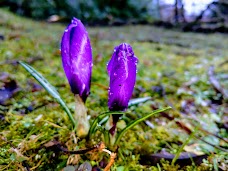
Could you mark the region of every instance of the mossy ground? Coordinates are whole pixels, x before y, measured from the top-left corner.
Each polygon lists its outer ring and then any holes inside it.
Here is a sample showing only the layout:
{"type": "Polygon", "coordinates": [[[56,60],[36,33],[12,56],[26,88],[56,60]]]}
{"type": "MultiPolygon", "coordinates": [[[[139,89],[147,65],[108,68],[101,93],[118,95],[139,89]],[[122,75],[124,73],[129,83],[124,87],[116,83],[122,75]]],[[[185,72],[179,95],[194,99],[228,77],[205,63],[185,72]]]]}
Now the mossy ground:
{"type": "MultiPolygon", "coordinates": [[[[151,118],[150,122],[154,125],[153,129],[142,123],[130,130],[122,139],[119,145],[118,156],[112,170],[200,170],[206,170],[227,169],[227,153],[203,142],[196,138],[191,139],[185,150],[208,154],[208,158],[199,166],[192,165],[181,168],[176,165],[172,167],[165,161],[156,166],[140,165],[139,160],[141,154],[157,153],[164,149],[168,152],[175,154],[189,136],[186,131],[177,126],[176,121],[180,121],[192,129],[198,124],[201,128],[224,138],[228,138],[226,130],[218,127],[224,122],[226,111],[225,101],[214,103],[219,97],[208,80],[207,71],[210,65],[214,65],[216,73],[223,87],[227,87],[228,83],[223,78],[227,71],[227,62],[224,64],[228,57],[228,35],[216,33],[212,34],[184,33],[173,30],[167,30],[150,26],[136,26],[132,25],[120,27],[104,27],[88,28],[93,49],[93,59],[94,63],[91,89],[91,93],[87,101],[88,112],[91,116],[91,121],[102,112],[108,111],[107,104],[108,95],[107,91],[109,80],[106,71],[106,64],[110,58],[114,47],[123,42],[127,42],[131,44],[136,55],[139,59],[137,81],[134,92],[133,98],[151,96],[152,100],[137,106],[130,107],[128,111],[128,117],[134,119],[149,113],[155,108],[160,108],[171,105],[174,107],[166,113],[176,119],[170,120],[160,115],[151,118]],[[197,80],[188,85],[189,81],[193,79],[197,80]]],[[[79,140],[72,134],[71,124],[67,116],[55,100],[43,89],[39,89],[38,83],[19,65],[15,63],[15,60],[29,61],[37,57],[41,58],[29,64],[35,68],[52,84],[56,87],[62,97],[73,112],[74,106],[74,99],[63,71],[59,51],[60,40],[65,26],[60,24],[49,24],[45,22],[38,22],[16,16],[0,8],[0,33],[5,39],[0,41],[0,63],[1,71],[9,74],[11,79],[16,81],[19,88],[18,92],[1,107],[1,114],[3,118],[0,122],[0,170],[23,170],[26,163],[31,170],[60,170],[70,163],[69,155],[58,153],[43,146],[54,139],[70,150],[79,149],[93,145],[104,140],[98,132],[91,141],[79,140]],[[28,113],[28,108],[34,109],[28,113]],[[34,86],[38,88],[34,92],[34,86]]],[[[89,153],[91,154],[71,156],[73,164],[80,164],[87,160],[93,165],[98,165],[104,155],[99,153],[89,153]]],[[[225,142],[198,129],[195,135],[217,146],[228,147],[225,142]]],[[[126,123],[122,120],[117,127],[122,128],[126,123]]],[[[4,82],[0,82],[2,87],[4,82]]]]}

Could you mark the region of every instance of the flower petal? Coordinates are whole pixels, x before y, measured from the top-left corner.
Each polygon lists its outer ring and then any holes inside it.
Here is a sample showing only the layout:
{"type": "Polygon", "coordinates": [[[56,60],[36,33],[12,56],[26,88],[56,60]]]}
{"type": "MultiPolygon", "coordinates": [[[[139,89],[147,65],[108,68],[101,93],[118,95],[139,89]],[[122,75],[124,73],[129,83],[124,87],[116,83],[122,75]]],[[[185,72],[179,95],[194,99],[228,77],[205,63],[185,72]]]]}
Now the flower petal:
{"type": "Polygon", "coordinates": [[[61,46],[62,64],[69,83],[71,87],[71,91],[75,94],[79,94],[84,101],[85,101],[90,91],[91,76],[92,68],[92,50],[89,39],[88,34],[84,26],[81,22],[81,21],[75,18],[74,17],[71,23],[65,30],[62,39],[61,46]]]}
{"type": "Polygon", "coordinates": [[[136,74],[137,70],[136,68],[138,60],[136,56],[134,56],[134,53],[131,46],[127,43],[123,43],[116,47],[115,46],[114,52],[110,61],[107,67],[108,73],[110,77],[109,97],[108,104],[110,110],[113,111],[117,111],[119,110],[124,111],[128,107],[128,103],[132,95],[134,87],[136,80],[136,74]]]}

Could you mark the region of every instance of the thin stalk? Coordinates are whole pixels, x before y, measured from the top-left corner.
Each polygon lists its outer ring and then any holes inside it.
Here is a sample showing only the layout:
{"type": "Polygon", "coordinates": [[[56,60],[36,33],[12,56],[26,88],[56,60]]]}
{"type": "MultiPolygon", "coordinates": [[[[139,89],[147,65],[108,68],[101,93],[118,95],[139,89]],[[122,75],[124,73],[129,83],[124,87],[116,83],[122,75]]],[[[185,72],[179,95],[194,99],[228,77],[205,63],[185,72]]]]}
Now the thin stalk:
{"type": "Polygon", "coordinates": [[[90,127],[89,122],[87,118],[87,110],[84,103],[81,98],[77,93],[75,96],[75,117],[74,117],[77,122],[76,133],[78,136],[78,137],[82,138],[88,135],[89,129],[90,127]]]}
{"type": "Polygon", "coordinates": [[[178,150],[175,156],[172,161],[171,165],[173,166],[174,165],[176,161],[179,157],[184,148],[190,141],[194,136],[196,132],[198,129],[198,127],[195,128],[195,129],[190,135],[187,139],[178,150]]]}
{"type": "Polygon", "coordinates": [[[103,132],[105,144],[108,145],[110,144],[109,132],[107,130],[103,130],[105,131],[103,132]]]}

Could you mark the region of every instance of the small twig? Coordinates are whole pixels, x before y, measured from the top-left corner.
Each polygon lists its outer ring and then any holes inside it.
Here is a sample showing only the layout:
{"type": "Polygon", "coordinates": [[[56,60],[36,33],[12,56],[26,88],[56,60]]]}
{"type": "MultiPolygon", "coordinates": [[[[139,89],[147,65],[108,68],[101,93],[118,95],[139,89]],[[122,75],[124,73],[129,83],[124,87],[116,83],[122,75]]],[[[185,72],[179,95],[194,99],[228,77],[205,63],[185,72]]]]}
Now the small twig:
{"type": "Polygon", "coordinates": [[[63,152],[69,154],[84,154],[91,151],[98,149],[99,150],[103,148],[104,148],[104,143],[98,143],[98,144],[90,148],[82,149],[73,151],[69,151],[66,149],[60,146],[57,147],[63,152]]]}
{"type": "Polygon", "coordinates": [[[116,157],[116,153],[112,153],[112,152],[106,149],[101,150],[109,154],[110,156],[110,160],[106,167],[105,167],[103,171],[109,171],[111,167],[114,163],[116,157]]]}
{"type": "Polygon", "coordinates": [[[227,100],[228,98],[228,94],[222,87],[217,79],[216,79],[214,71],[214,66],[210,66],[208,70],[209,81],[212,85],[216,92],[217,92],[221,93],[224,99],[227,100]]]}
{"type": "Polygon", "coordinates": [[[184,130],[189,134],[192,134],[192,130],[191,132],[190,127],[189,129],[186,125],[179,121],[175,121],[175,122],[178,126],[184,130]]]}
{"type": "Polygon", "coordinates": [[[110,160],[108,164],[106,166],[103,171],[109,171],[112,165],[113,165],[117,154],[112,152],[107,149],[105,149],[105,147],[104,143],[101,143],[99,149],[99,151],[101,151],[109,154],[110,156],[110,160]]]}
{"type": "Polygon", "coordinates": [[[227,143],[228,143],[228,140],[220,136],[210,132],[201,128],[199,128],[199,130],[208,134],[214,136],[219,139],[227,143]]]}
{"type": "Polygon", "coordinates": [[[106,149],[104,149],[101,151],[108,153],[110,156],[112,153],[112,152],[106,149]]]}
{"type": "Polygon", "coordinates": [[[207,141],[200,137],[195,135],[195,137],[207,144],[213,147],[225,152],[228,153],[228,150],[225,149],[219,146],[217,146],[207,141]]]}

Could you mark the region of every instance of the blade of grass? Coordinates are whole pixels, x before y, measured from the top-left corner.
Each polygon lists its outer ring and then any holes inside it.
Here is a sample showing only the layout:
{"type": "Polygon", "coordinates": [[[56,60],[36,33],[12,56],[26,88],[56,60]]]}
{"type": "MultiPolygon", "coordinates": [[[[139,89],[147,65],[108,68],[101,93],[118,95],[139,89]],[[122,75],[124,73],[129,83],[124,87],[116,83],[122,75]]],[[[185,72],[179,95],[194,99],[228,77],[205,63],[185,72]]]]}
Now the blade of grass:
{"type": "Polygon", "coordinates": [[[109,116],[104,117],[98,124],[101,125],[105,124],[109,119],[109,116]]]}
{"type": "Polygon", "coordinates": [[[176,161],[179,157],[184,148],[190,141],[194,136],[198,129],[198,128],[197,126],[187,139],[178,150],[175,156],[172,161],[171,165],[173,166],[174,165],[176,161]]]}
{"type": "Polygon", "coordinates": [[[96,118],[91,125],[89,132],[89,137],[92,136],[93,133],[95,133],[96,129],[98,123],[107,116],[114,114],[124,114],[124,112],[119,111],[121,112],[116,111],[112,112],[114,111],[110,112],[106,112],[101,114],[97,117],[96,118]]]}
{"type": "Polygon", "coordinates": [[[115,145],[117,145],[124,134],[130,129],[141,122],[156,114],[162,112],[166,110],[171,109],[171,107],[167,107],[165,108],[156,110],[151,113],[150,113],[143,117],[135,120],[125,127],[117,136],[117,138],[114,144],[115,145]]]}
{"type": "Polygon", "coordinates": [[[58,103],[60,104],[63,109],[67,114],[69,118],[72,123],[74,128],[75,128],[77,124],[69,109],[65,103],[62,99],[57,91],[43,76],[37,71],[32,67],[24,62],[20,61],[19,60],[19,64],[23,67],[37,80],[50,95],[55,98],[58,103]]]}
{"type": "Polygon", "coordinates": [[[140,103],[143,103],[149,100],[151,100],[151,97],[141,97],[143,98],[138,98],[132,99],[129,101],[128,106],[131,106],[136,105],[140,103]]]}
{"type": "Polygon", "coordinates": [[[213,161],[214,170],[217,171],[219,171],[218,166],[217,158],[214,158],[213,161]]]}
{"type": "MultiPolygon", "coordinates": [[[[106,117],[113,114],[123,114],[126,112],[113,111],[115,112],[106,112],[99,115],[94,121],[91,125],[89,132],[89,136],[93,136],[91,135],[96,131],[96,127],[99,122],[106,117]]],[[[140,103],[142,103],[147,101],[152,98],[150,97],[144,97],[142,98],[138,98],[130,100],[129,104],[128,104],[129,106],[136,105],[140,103]]]]}
{"type": "Polygon", "coordinates": [[[106,146],[110,144],[110,140],[109,135],[110,134],[108,130],[103,130],[104,140],[104,141],[106,145],[106,146]]]}

